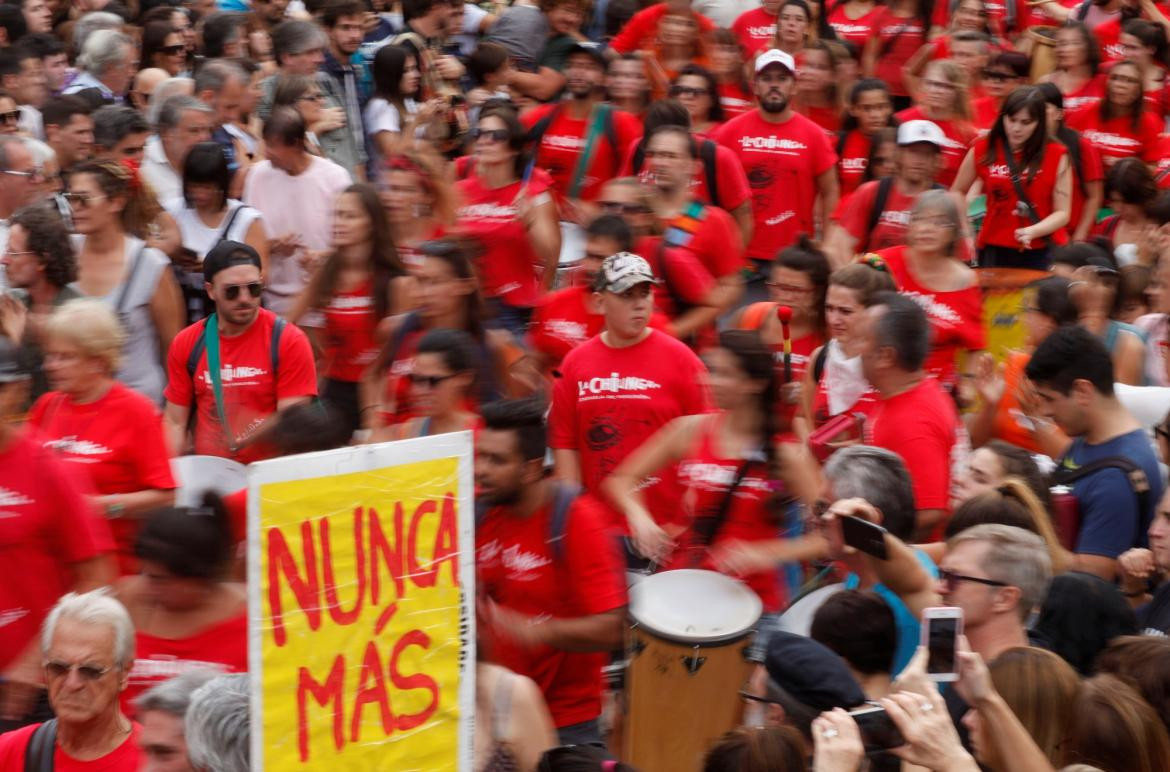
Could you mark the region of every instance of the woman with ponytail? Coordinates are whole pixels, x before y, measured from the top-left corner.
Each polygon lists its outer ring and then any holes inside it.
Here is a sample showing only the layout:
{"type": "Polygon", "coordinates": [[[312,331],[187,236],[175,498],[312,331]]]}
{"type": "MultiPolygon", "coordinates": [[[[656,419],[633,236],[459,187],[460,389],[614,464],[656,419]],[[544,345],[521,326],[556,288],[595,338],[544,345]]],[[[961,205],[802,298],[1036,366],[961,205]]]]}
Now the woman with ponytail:
{"type": "Polygon", "coordinates": [[[244,585],[228,580],[236,543],[227,508],[217,494],[206,493],[199,507],[169,507],[156,510],[145,518],[134,548],[141,565],[141,573],[122,580],[116,587],[117,596],[130,613],[136,632],[136,658],[129,674],[129,684],[122,696],[124,705],[149,688],[187,670],[211,667],[226,672],[247,671],[247,600],[244,585]]]}
{"type": "Polygon", "coordinates": [[[601,486],[626,517],[634,519],[646,512],[639,488],[643,480],[676,464],[683,491],[681,500],[686,528],[671,534],[672,550],[657,561],[662,569],[698,568],[721,571],[720,556],[731,547],[741,551],[743,546],[765,541],[773,548],[759,568],[738,575],[760,597],[766,615],[781,611],[787,600],[775,570],[775,562],[800,560],[815,555],[820,542],[799,539],[775,542],[782,525],[783,492],[793,488],[780,464],[776,439],[778,390],[771,350],[754,330],[724,330],[719,337],[719,345],[705,352],[706,384],[718,409],[713,413],[685,416],[673,420],[629,456],[601,486]]]}

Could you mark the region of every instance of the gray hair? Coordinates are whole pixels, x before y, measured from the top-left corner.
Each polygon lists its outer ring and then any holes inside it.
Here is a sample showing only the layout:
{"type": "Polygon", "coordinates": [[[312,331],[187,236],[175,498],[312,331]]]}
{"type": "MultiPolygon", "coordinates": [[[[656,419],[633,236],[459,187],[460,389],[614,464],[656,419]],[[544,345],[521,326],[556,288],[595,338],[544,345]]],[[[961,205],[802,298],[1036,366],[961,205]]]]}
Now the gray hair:
{"type": "Polygon", "coordinates": [[[228,83],[234,81],[245,85],[250,78],[241,66],[231,61],[217,59],[208,62],[203,65],[197,74],[194,81],[194,92],[199,95],[204,91],[209,90],[215,92],[222,90],[228,83]]]}
{"type": "Polygon", "coordinates": [[[201,668],[183,673],[156,685],[140,695],[132,702],[139,715],[148,711],[163,712],[179,718],[185,718],[195,691],[221,674],[217,671],[209,668],[201,668]]]}
{"type": "Polygon", "coordinates": [[[11,161],[9,157],[10,148],[18,144],[28,149],[28,147],[23,138],[9,135],[4,135],[0,137],[0,170],[8,171],[10,168],[11,161]]]}
{"type": "Polygon", "coordinates": [[[96,76],[103,74],[111,67],[124,61],[131,56],[133,43],[129,37],[118,30],[110,29],[102,29],[93,33],[86,41],[77,62],[81,68],[96,76]]]}
{"type": "Polygon", "coordinates": [[[882,525],[892,534],[903,541],[909,541],[913,536],[916,512],[912,483],[905,464],[899,456],[891,451],[873,446],[857,445],[840,449],[830,457],[824,469],[836,498],[862,498],[882,512],[882,525]]]}
{"type": "Polygon", "coordinates": [[[930,189],[918,195],[911,212],[911,219],[915,218],[927,211],[935,211],[939,212],[950,221],[952,240],[945,251],[952,255],[962,234],[963,225],[962,220],[965,216],[965,212],[961,212],[954,195],[948,191],[939,189],[930,189]]]}
{"type": "Polygon", "coordinates": [[[177,126],[181,119],[183,113],[190,111],[203,112],[209,114],[213,113],[212,107],[192,96],[179,95],[168,98],[163,102],[159,111],[156,127],[159,133],[177,126]]]}
{"type": "Polygon", "coordinates": [[[320,47],[324,47],[327,41],[325,34],[315,23],[304,20],[293,19],[282,22],[272,30],[272,42],[273,56],[278,65],[282,64],[282,57],[286,55],[294,55],[320,47]]]}
{"type": "Polygon", "coordinates": [[[189,759],[194,767],[212,772],[249,772],[250,718],[250,680],[246,673],[217,676],[194,691],[191,697],[185,720],[185,732],[189,759]]]}
{"type": "Polygon", "coordinates": [[[31,153],[35,165],[40,168],[51,162],[56,164],[56,153],[48,144],[35,138],[26,137],[22,139],[25,146],[31,153]]]}
{"type": "Polygon", "coordinates": [[[948,540],[947,545],[948,553],[962,543],[980,542],[989,544],[980,567],[991,579],[1005,583],[1020,590],[1018,611],[1021,621],[1026,620],[1030,613],[1044,601],[1052,575],[1051,560],[1047,545],[1040,536],[1018,527],[999,524],[987,523],[965,529],[948,540]]]}
{"type": "Polygon", "coordinates": [[[82,51],[90,35],[100,30],[114,30],[119,31],[123,29],[125,22],[121,17],[114,13],[97,11],[86,14],[79,18],[73,27],[73,48],[75,52],[82,51]]]}
{"type": "Polygon", "coordinates": [[[46,618],[42,626],[41,637],[42,654],[48,655],[58,623],[64,618],[90,625],[107,625],[113,630],[115,638],[115,665],[123,671],[128,670],[134,659],[135,647],[135,629],[129,613],[106,587],[83,593],[71,592],[61,597],[46,618]]]}
{"type": "Polygon", "coordinates": [[[153,126],[157,126],[159,116],[166,101],[176,96],[192,96],[194,91],[194,82],[191,78],[183,77],[172,77],[158,83],[152,93],[146,116],[149,123],[153,126]]]}
{"type": "Polygon", "coordinates": [[[925,312],[919,304],[908,296],[894,291],[883,291],[874,294],[869,301],[868,307],[881,306],[885,309],[874,325],[873,335],[877,348],[889,347],[895,350],[897,366],[907,372],[915,372],[922,368],[930,349],[930,326],[925,312]]]}

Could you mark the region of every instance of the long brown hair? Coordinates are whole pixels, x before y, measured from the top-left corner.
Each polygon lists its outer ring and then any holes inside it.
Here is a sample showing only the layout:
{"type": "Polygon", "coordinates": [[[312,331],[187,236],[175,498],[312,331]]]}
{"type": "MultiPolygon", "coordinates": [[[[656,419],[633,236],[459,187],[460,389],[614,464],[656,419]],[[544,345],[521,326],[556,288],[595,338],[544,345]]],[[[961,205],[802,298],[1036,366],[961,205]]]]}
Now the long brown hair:
{"type": "MultiPolygon", "coordinates": [[[[340,195],[355,194],[371,223],[371,247],[369,267],[373,275],[373,290],[375,310],[378,319],[382,319],[394,310],[389,307],[389,287],[393,279],[405,275],[407,271],[398,254],[390,234],[388,222],[375,188],[369,184],[359,183],[347,187],[340,195]]],[[[329,301],[335,291],[341,267],[341,256],[335,251],[330,254],[313,279],[309,289],[310,307],[321,307],[329,301]]]]}
{"type": "Polygon", "coordinates": [[[1067,731],[1080,682],[1076,671],[1058,655],[1042,649],[1031,647],[1015,647],[1006,650],[988,665],[990,674],[996,689],[1044,754],[1056,765],[1067,731]]]}
{"type": "Polygon", "coordinates": [[[1097,675],[1083,683],[1075,703],[1061,764],[1084,763],[1096,766],[1107,772],[1164,772],[1170,768],[1170,737],[1155,711],[1134,689],[1117,677],[1110,675],[1097,675]]]}
{"type": "Polygon", "coordinates": [[[121,214],[121,225],[125,232],[144,240],[148,237],[148,228],[162,210],[152,189],[136,168],[124,163],[107,160],[88,160],[75,165],[67,173],[70,178],[80,174],[92,175],[104,194],[111,198],[123,198],[126,202],[121,214]]]}

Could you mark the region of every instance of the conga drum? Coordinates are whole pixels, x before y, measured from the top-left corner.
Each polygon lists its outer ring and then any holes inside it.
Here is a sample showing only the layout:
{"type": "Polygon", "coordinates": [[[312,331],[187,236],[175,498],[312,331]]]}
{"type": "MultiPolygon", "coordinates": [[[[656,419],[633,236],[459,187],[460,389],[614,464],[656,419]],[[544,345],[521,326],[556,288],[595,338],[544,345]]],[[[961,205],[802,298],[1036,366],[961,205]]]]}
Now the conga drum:
{"type": "Polygon", "coordinates": [[[1031,82],[1035,83],[1042,77],[1051,73],[1055,67],[1055,47],[1057,26],[1032,26],[1027,31],[1027,35],[1032,40],[1030,75],[1031,82]]]}
{"type": "Polygon", "coordinates": [[[645,772],[692,772],[701,768],[701,759],[713,740],[737,725],[741,713],[739,691],[753,667],[744,657],[763,608],[758,596],[741,582],[716,572],[686,569],[650,575],[630,588],[629,664],[626,673],[626,709],[623,760],[645,772]]]}
{"type": "Polygon", "coordinates": [[[247,471],[244,465],[230,459],[214,456],[196,455],[174,457],[171,462],[172,472],[178,486],[176,493],[176,506],[198,506],[201,502],[203,494],[209,491],[224,495],[235,492],[247,486],[247,471]]]}

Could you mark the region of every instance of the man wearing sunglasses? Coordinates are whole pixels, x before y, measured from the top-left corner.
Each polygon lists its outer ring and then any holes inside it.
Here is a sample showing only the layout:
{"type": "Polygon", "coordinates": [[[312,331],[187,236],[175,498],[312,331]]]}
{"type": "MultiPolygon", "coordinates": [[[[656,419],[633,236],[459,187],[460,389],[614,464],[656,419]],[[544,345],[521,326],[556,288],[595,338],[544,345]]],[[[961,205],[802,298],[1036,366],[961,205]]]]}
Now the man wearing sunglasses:
{"type": "Polygon", "coordinates": [[[178,333],[168,353],[168,380],[164,418],[168,436],[177,453],[187,447],[187,427],[191,411],[195,409],[194,447],[197,454],[224,456],[246,464],[275,454],[258,439],[271,419],[280,411],[317,396],[316,373],[311,347],[304,333],[261,306],[263,288],[260,257],[253,248],[240,242],[222,241],[208,253],[203,263],[205,287],[215,306],[215,313],[178,333]],[[209,370],[208,360],[220,363],[209,370]]]}

